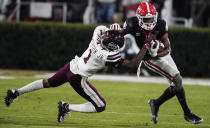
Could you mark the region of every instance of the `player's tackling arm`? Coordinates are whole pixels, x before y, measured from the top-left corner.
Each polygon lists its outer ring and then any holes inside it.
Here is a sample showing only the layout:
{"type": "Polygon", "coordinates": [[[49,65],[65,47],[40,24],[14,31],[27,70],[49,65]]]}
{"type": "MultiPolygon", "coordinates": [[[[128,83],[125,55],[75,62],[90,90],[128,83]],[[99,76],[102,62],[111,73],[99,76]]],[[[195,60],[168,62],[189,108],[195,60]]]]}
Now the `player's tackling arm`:
{"type": "Polygon", "coordinates": [[[144,46],[135,57],[131,60],[127,60],[127,59],[122,62],[122,66],[124,66],[130,68],[134,68],[138,66],[139,64],[143,59],[147,51],[147,45],[145,44],[144,46]]]}
{"type": "Polygon", "coordinates": [[[161,40],[164,45],[164,47],[163,51],[159,52],[157,55],[158,57],[162,57],[166,55],[170,52],[170,43],[167,32],[160,40],[161,40]]]}
{"type": "Polygon", "coordinates": [[[143,59],[147,51],[152,40],[154,40],[156,37],[156,35],[150,33],[150,34],[146,36],[145,43],[137,55],[131,60],[127,60],[127,59],[123,61],[121,65],[129,68],[134,68],[138,67],[138,66],[143,59]]]}

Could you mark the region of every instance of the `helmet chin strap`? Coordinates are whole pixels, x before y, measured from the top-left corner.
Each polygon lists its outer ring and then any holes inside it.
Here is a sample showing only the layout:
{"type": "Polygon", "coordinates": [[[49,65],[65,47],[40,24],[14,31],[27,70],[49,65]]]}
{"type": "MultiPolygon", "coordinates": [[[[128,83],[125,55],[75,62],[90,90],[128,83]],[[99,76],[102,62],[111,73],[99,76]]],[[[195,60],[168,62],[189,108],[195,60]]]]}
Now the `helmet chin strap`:
{"type": "Polygon", "coordinates": [[[114,43],[110,43],[110,47],[107,48],[111,51],[114,51],[119,49],[119,46],[118,45],[114,45],[114,43]],[[112,45],[112,46],[111,47],[111,45],[112,45]]]}
{"type": "Polygon", "coordinates": [[[153,30],[153,29],[156,25],[155,21],[154,23],[141,23],[141,27],[144,29],[150,31],[148,30],[153,30]]]}
{"type": "Polygon", "coordinates": [[[145,36],[150,35],[148,34],[152,33],[152,30],[146,30],[143,28],[142,30],[145,36]]]}

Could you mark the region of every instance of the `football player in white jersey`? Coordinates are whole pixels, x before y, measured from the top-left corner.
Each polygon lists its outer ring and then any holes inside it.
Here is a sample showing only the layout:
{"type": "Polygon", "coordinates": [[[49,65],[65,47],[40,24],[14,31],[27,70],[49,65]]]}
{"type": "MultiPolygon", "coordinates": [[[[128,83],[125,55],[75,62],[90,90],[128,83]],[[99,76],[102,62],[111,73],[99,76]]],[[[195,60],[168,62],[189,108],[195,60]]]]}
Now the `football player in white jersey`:
{"type": "Polygon", "coordinates": [[[18,89],[11,89],[7,91],[7,95],[5,98],[5,103],[8,108],[13,101],[19,96],[25,93],[31,92],[40,89],[45,88],[56,87],[61,85],[66,82],[69,82],[70,84],[78,94],[87,100],[87,102],[82,104],[70,104],[66,102],[60,101],[58,103],[58,122],[64,121],[66,114],[67,114],[73,111],[91,113],[101,112],[105,110],[106,104],[105,100],[103,98],[92,85],[88,82],[88,78],[94,74],[98,71],[104,68],[106,63],[114,63],[120,60],[121,58],[120,52],[124,45],[124,38],[119,32],[115,30],[111,30],[104,26],[99,26],[95,28],[92,39],[87,50],[83,54],[80,58],[77,56],[64,66],[51,77],[45,80],[38,80],[28,84],[18,89]]]}

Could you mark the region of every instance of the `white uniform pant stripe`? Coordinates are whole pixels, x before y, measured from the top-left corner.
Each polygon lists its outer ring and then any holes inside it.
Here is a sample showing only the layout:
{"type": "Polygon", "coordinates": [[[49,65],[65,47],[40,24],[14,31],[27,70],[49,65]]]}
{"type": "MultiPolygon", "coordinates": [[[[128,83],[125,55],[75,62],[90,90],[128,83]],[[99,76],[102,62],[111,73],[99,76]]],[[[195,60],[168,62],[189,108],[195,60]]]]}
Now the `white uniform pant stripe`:
{"type": "Polygon", "coordinates": [[[105,106],[104,102],[103,102],[91,87],[90,88],[87,82],[86,83],[87,79],[88,78],[83,77],[81,81],[81,84],[84,91],[96,104],[98,107],[102,107],[105,106]]]}
{"type": "Polygon", "coordinates": [[[149,68],[151,70],[161,75],[162,76],[166,77],[169,81],[173,81],[172,80],[169,76],[168,78],[168,74],[167,76],[166,74],[155,67],[154,67],[151,65],[146,61],[144,61],[145,66],[149,68]]]}

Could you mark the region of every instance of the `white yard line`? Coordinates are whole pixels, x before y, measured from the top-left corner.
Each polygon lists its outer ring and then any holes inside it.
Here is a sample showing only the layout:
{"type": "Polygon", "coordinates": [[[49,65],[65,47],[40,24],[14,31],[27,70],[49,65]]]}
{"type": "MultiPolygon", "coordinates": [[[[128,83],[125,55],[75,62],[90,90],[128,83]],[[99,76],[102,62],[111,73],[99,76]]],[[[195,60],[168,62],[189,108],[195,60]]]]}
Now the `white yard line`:
{"type": "MultiPolygon", "coordinates": [[[[168,82],[165,78],[161,77],[149,77],[141,76],[139,79],[137,76],[127,75],[107,75],[96,74],[98,75],[93,75],[93,76],[89,78],[89,80],[93,80],[108,81],[124,82],[128,82],[143,83],[151,83],[164,84],[168,84],[168,82]]],[[[183,78],[183,84],[186,85],[197,85],[206,86],[210,86],[210,77],[209,79],[195,78],[183,78]]],[[[45,79],[50,77],[55,73],[48,73],[44,74],[38,75],[33,76],[36,78],[40,78],[45,79]]],[[[13,79],[16,77],[8,76],[0,76],[0,79],[13,79]]]]}
{"type": "MultiPolygon", "coordinates": [[[[76,118],[72,117],[71,120],[80,120],[95,121],[111,122],[123,122],[126,120],[122,120],[114,119],[116,120],[110,119],[105,119],[89,118],[76,118]]],[[[193,124],[188,123],[170,123],[163,121],[160,122],[157,123],[159,124],[174,125],[185,126],[189,126],[193,124]]],[[[149,121],[140,121],[142,120],[137,121],[133,121],[130,120],[127,122],[132,123],[140,123],[144,124],[148,123],[152,125],[153,123],[149,121]]],[[[17,117],[21,118],[19,117],[25,118],[29,118],[33,116],[27,116],[15,115],[3,115],[3,117],[15,117],[19,118],[17,117]]],[[[12,125],[16,126],[14,125],[21,126],[31,126],[33,127],[32,125],[27,125],[26,123],[26,125],[10,123],[2,123],[4,124],[0,124],[0,126],[3,125],[12,125]]],[[[47,127],[63,127],[61,126],[54,126],[38,125],[34,125],[34,127],[42,127],[46,126],[47,127]]],[[[201,124],[201,126],[208,127],[210,127],[210,124],[201,124]]],[[[109,111],[109,114],[114,113],[123,114],[125,113],[116,112],[112,112],[110,113],[109,111]]],[[[40,116],[34,116],[32,117],[35,118],[40,118],[40,116]]],[[[44,118],[43,116],[42,118],[44,118]]]]}
{"type": "MultiPolygon", "coordinates": [[[[144,83],[153,83],[164,84],[168,84],[168,82],[165,78],[161,77],[146,77],[142,76],[139,78],[136,76],[120,75],[102,75],[96,74],[98,75],[94,75],[88,79],[93,80],[110,81],[123,82],[127,82],[144,83]]],[[[208,79],[191,78],[183,78],[183,84],[186,85],[197,85],[206,86],[210,86],[210,78],[208,79]]],[[[36,74],[35,78],[48,78],[53,75],[52,72],[51,74],[37,75],[36,74]]]]}
{"type": "Polygon", "coordinates": [[[14,79],[14,77],[10,76],[0,76],[0,79],[14,79]]]}
{"type": "MultiPolygon", "coordinates": [[[[108,112],[104,112],[102,113],[107,114],[122,115],[138,115],[149,116],[150,118],[151,114],[152,113],[148,113],[134,112],[116,112],[106,111],[108,112]]],[[[38,115],[32,115],[34,116],[28,115],[4,115],[1,117],[12,117],[27,118],[41,118],[39,119],[43,118],[42,119],[46,117],[42,117],[38,115]]],[[[175,113],[177,114],[161,114],[161,117],[174,117],[183,118],[183,114],[179,114],[175,113]]],[[[202,115],[200,116],[204,117],[206,116],[202,115]]],[[[70,117],[72,117],[71,115],[70,117]]]]}
{"type": "Polygon", "coordinates": [[[36,127],[34,128],[40,127],[44,128],[48,127],[53,128],[51,127],[58,128],[66,127],[70,128],[74,128],[76,127],[71,127],[68,125],[64,125],[60,126],[52,125],[48,126],[43,124],[42,126],[42,124],[38,125],[30,124],[22,124],[8,123],[1,123],[0,126],[6,126],[4,127],[9,126],[11,126],[16,127],[14,126],[28,127],[36,127]]]}
{"type": "MultiPolygon", "coordinates": [[[[95,75],[91,77],[90,76],[90,80],[95,80],[112,81],[118,81],[129,82],[146,83],[153,83],[164,84],[168,84],[168,82],[165,78],[161,77],[145,77],[143,76],[139,78],[136,76],[132,76],[116,75],[95,75]]],[[[206,79],[190,78],[183,78],[183,84],[186,85],[195,85],[210,86],[210,79],[206,79]]]]}

